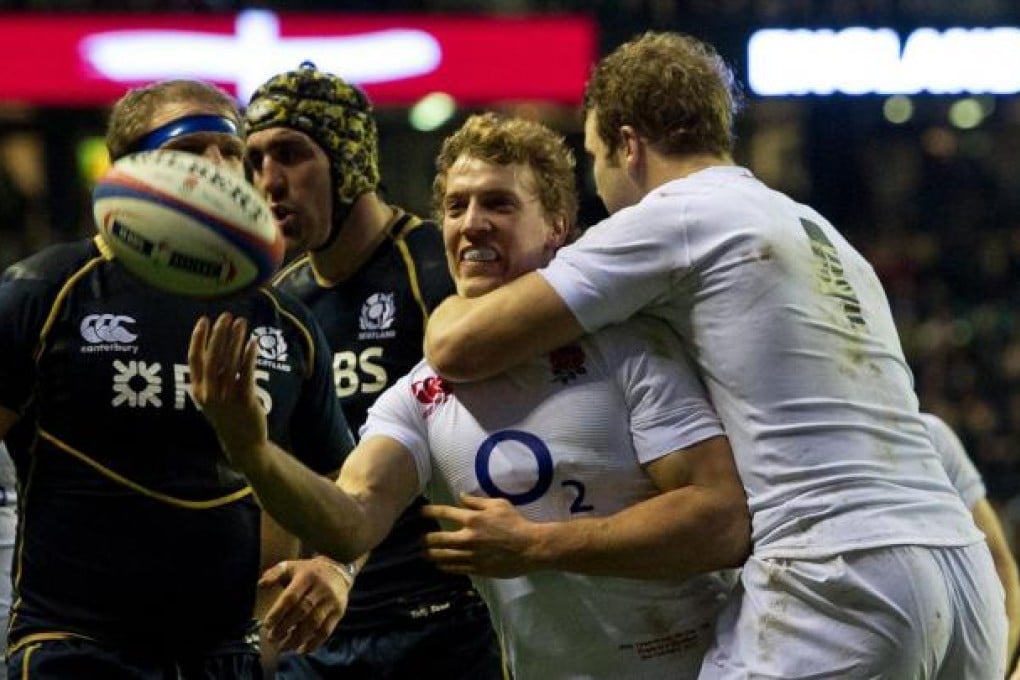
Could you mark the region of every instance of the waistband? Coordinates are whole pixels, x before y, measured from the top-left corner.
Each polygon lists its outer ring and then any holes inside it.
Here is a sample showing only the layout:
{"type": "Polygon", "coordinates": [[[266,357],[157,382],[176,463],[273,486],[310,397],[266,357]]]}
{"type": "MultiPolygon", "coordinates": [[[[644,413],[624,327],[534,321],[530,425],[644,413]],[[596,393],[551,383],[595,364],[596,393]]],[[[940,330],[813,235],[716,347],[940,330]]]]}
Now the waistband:
{"type": "Polygon", "coordinates": [[[401,599],[389,601],[377,606],[352,610],[348,609],[342,621],[342,629],[347,632],[363,632],[367,630],[384,629],[400,622],[409,624],[420,623],[461,613],[470,608],[485,606],[481,596],[473,589],[437,593],[431,597],[423,597],[412,600],[401,599]]]}

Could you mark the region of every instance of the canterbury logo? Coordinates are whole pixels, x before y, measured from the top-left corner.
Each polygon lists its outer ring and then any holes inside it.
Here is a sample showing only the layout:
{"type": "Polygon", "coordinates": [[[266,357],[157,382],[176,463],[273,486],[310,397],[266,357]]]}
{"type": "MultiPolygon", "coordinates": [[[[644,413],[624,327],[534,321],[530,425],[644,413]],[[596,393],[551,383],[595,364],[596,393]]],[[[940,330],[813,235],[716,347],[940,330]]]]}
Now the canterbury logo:
{"type": "Polygon", "coordinates": [[[134,341],[139,337],[124,326],[134,324],[135,320],[131,316],[108,314],[96,314],[86,316],[82,321],[80,327],[81,336],[87,342],[92,344],[107,343],[129,343],[134,341]]]}

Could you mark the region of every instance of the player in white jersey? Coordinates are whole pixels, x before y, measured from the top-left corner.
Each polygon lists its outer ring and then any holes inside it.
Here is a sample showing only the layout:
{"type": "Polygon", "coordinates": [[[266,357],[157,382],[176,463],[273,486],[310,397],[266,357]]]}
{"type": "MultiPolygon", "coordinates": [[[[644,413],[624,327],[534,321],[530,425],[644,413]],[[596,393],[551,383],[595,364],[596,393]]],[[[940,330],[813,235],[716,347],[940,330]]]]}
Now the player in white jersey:
{"type": "Polygon", "coordinates": [[[547,267],[480,297],[450,298],[430,317],[425,354],[440,374],[459,381],[489,376],[584,334],[642,312],[668,322],[693,357],[729,437],[752,512],[753,552],[742,572],[743,596],[735,598],[720,619],[717,642],[706,658],[702,678],[1001,678],[1005,670],[1006,626],[1001,588],[982,536],[942,470],[920,417],[910,375],[882,287],[871,267],[820,214],[765,186],[731,159],[734,102],[731,73],[711,46],[678,33],[648,33],[618,48],[598,64],[586,91],[585,147],[593,159],[595,187],[612,215],[558,254],[547,267]]]}
{"type": "MultiPolygon", "coordinates": [[[[513,530],[515,546],[502,545],[500,559],[483,564],[460,560],[458,548],[434,547],[450,570],[471,573],[490,608],[515,678],[694,679],[732,585],[731,574],[713,571],[739,565],[748,552],[750,528],[743,490],[719,422],[678,342],[662,321],[644,318],[568,344],[494,379],[453,389],[424,362],[383,394],[369,412],[359,445],[344,465],[337,485],[322,484],[306,468],[292,464],[265,438],[263,417],[252,394],[252,345],[243,350],[245,322],[222,316],[211,329],[206,321],[196,327],[189,358],[195,397],[216,427],[230,459],[246,475],[266,509],[315,548],[334,556],[358,556],[383,537],[401,510],[422,491],[448,506],[432,506],[432,513],[455,523],[452,531],[472,547],[474,518],[497,519],[513,530]]],[[[435,188],[448,259],[459,295],[479,295],[547,262],[573,228],[576,210],[572,158],[561,137],[540,124],[490,115],[474,116],[443,145],[435,188]]]]}
{"type": "MultiPolygon", "coordinates": [[[[921,416],[943,465],[953,486],[971,512],[975,523],[985,536],[1004,590],[1009,627],[1007,659],[1014,658],[1020,638],[1020,577],[1016,561],[995,510],[986,498],[986,489],[981,475],[967,454],[961,441],[946,422],[934,414],[922,412],[921,416]]],[[[1020,680],[1020,662],[1010,678],[1020,680]]]]}

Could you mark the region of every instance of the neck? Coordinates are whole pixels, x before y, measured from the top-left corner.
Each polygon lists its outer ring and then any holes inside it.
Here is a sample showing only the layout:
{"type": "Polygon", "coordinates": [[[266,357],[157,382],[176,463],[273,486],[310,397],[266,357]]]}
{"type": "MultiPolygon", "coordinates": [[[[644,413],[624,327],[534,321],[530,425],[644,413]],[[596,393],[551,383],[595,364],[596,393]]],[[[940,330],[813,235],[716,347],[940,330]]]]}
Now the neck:
{"type": "Polygon", "coordinates": [[[356,273],[371,256],[386,237],[391,226],[403,212],[383,202],[376,193],[370,192],[358,198],[347,217],[336,240],[326,250],[310,253],[313,268],[318,278],[329,284],[341,283],[356,273]]]}
{"type": "Polygon", "coordinates": [[[646,171],[642,188],[646,193],[668,182],[685,177],[710,167],[735,165],[733,159],[729,155],[700,154],[676,156],[668,156],[653,152],[648,153],[646,171]]]}

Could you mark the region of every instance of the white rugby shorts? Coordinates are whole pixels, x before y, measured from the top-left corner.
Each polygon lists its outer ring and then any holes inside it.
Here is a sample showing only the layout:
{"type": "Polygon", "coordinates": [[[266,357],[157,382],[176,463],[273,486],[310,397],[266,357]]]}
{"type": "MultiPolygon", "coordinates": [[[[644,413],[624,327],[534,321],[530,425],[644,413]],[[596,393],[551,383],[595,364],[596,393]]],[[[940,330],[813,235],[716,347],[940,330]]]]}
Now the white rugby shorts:
{"type": "Polygon", "coordinates": [[[824,559],[749,559],[743,570],[740,585],[720,615],[715,643],[707,653],[698,680],[777,679],[903,680],[924,679],[951,680],[1001,680],[1005,674],[1007,629],[1003,590],[984,541],[965,547],[896,546],[862,550],[824,559]]]}

